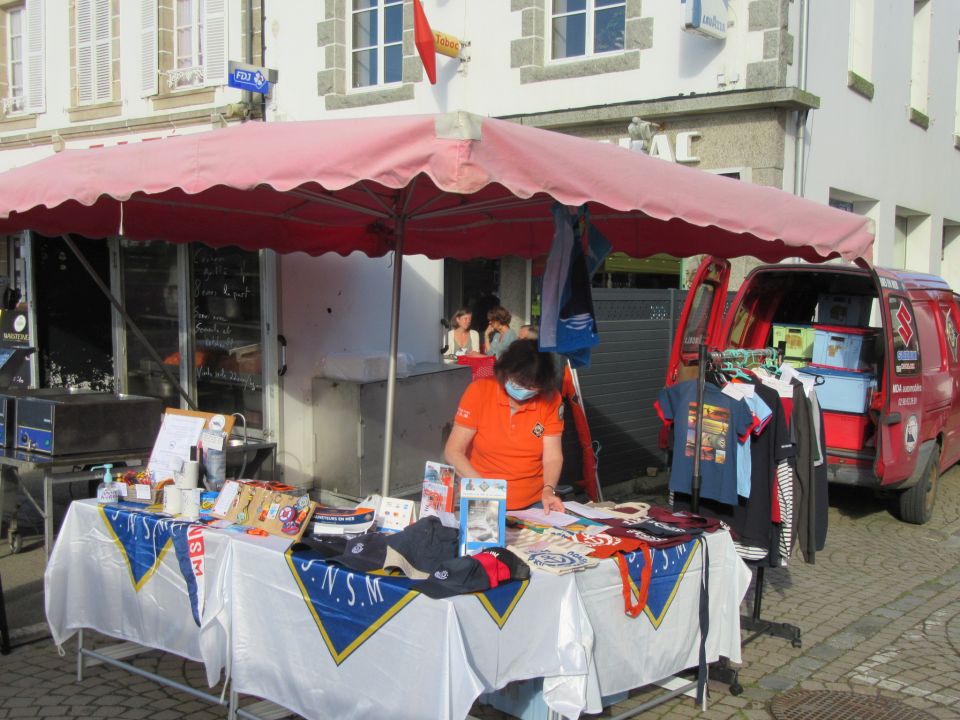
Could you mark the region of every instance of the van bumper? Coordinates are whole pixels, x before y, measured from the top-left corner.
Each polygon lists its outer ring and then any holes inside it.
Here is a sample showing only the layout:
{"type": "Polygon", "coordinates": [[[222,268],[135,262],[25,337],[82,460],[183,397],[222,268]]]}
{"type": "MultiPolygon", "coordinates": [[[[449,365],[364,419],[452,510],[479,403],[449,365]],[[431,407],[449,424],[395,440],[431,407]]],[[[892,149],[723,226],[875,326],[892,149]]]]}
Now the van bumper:
{"type": "Polygon", "coordinates": [[[843,485],[880,489],[880,482],[872,468],[859,467],[850,465],[832,464],[828,464],[827,469],[828,482],[843,485]]]}

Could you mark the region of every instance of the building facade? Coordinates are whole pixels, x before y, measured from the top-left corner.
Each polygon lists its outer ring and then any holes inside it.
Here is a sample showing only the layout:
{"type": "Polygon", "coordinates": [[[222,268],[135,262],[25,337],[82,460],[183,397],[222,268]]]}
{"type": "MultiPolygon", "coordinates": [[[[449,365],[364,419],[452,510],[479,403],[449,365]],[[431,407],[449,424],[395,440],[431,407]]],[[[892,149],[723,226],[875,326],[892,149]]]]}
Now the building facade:
{"type": "MultiPolygon", "coordinates": [[[[428,82],[415,46],[413,0],[261,0],[232,0],[63,0],[0,2],[0,168],[9,168],[61,150],[205,131],[243,120],[275,122],[465,110],[612,143],[738,180],[772,186],[873,218],[877,231],[874,262],[942,274],[960,286],[960,98],[958,92],[960,6],[952,0],[701,0],[421,0],[431,27],[463,41],[459,59],[437,55],[437,83],[428,82]],[[225,86],[227,60],[246,61],[278,70],[278,82],[263,102],[225,86]]],[[[140,298],[143,319],[170,352],[161,353],[195,396],[231,401],[257,418],[254,425],[280,441],[280,462],[289,482],[308,484],[317,466],[311,382],[328,352],[385,351],[389,332],[390,258],[234,255],[225,261],[197,248],[132,248],[113,238],[112,284],[119,293],[141,286],[134,268],[163,264],[166,281],[140,298]],[[189,294],[156,313],[162,295],[226,266],[241,291],[200,307],[189,294]],[[278,381],[279,335],[286,341],[286,374],[278,381]],[[254,298],[244,280],[255,267],[257,292],[254,298]],[[221,336],[227,325],[236,333],[228,342],[221,336]],[[203,350],[194,365],[183,361],[203,350]]],[[[440,318],[479,293],[494,293],[523,322],[536,313],[538,263],[509,257],[498,263],[463,264],[405,258],[399,348],[423,363],[439,359],[440,318]]],[[[160,390],[176,401],[151,362],[117,329],[111,358],[120,388],[160,390]]],[[[662,258],[657,271],[681,284],[681,264],[662,258]]],[[[743,258],[734,265],[742,276],[754,262],[743,258]]]]}

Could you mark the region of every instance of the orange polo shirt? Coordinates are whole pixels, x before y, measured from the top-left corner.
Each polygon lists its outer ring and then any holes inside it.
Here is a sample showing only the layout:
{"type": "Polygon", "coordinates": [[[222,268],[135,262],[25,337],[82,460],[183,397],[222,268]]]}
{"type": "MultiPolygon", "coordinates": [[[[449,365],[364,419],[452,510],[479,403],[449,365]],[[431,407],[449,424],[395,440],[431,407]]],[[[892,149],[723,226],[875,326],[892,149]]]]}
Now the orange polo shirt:
{"type": "Polygon", "coordinates": [[[540,396],[521,404],[516,411],[511,412],[509,397],[495,378],[483,378],[472,382],[462,396],[454,423],[477,431],[467,452],[468,460],[483,478],[507,480],[507,509],[519,509],[540,501],[543,485],[543,436],[560,436],[563,431],[562,397],[556,392],[545,398],[540,396]]]}

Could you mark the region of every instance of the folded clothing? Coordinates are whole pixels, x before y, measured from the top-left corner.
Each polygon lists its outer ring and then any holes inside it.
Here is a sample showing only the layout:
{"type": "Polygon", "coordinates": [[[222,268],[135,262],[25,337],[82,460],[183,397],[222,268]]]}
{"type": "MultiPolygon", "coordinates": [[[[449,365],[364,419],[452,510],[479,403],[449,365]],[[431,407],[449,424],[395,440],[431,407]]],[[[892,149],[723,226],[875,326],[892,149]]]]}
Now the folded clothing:
{"type": "Polygon", "coordinates": [[[698,531],[713,532],[722,526],[719,520],[698,515],[688,511],[672,511],[668,509],[659,507],[652,507],[647,514],[650,519],[669,524],[695,533],[698,531]]]}
{"type": "Polygon", "coordinates": [[[342,553],[328,559],[333,562],[361,572],[398,569],[410,578],[421,580],[428,578],[441,564],[457,557],[459,533],[457,529],[445,527],[437,516],[428,516],[394,534],[367,533],[348,540],[342,553]]]}

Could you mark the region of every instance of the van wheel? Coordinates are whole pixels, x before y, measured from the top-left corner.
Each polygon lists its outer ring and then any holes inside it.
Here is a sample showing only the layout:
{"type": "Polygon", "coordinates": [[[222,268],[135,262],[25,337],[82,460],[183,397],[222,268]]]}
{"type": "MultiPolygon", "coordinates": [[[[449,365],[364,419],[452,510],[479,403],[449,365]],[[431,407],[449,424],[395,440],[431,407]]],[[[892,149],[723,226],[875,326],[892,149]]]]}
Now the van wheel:
{"type": "Polygon", "coordinates": [[[899,497],[900,517],[906,522],[917,524],[925,524],[931,519],[933,511],[939,479],[939,460],[940,452],[938,447],[933,452],[921,480],[914,486],[902,492],[899,497]]]}

